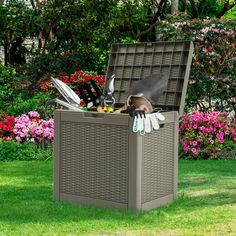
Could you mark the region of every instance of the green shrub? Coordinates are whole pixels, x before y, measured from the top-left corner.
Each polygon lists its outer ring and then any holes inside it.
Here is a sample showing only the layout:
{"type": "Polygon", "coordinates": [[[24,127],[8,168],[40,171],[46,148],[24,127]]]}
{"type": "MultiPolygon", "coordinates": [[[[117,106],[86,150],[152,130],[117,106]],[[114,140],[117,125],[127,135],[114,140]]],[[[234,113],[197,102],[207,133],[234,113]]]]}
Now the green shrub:
{"type": "Polygon", "coordinates": [[[35,110],[39,112],[42,118],[44,117],[45,113],[45,103],[50,99],[50,95],[47,93],[40,92],[33,96],[30,96],[22,93],[17,96],[15,96],[11,104],[7,107],[6,107],[4,111],[8,114],[13,116],[17,116],[22,114],[26,114],[31,111],[35,111],[35,110]]]}
{"type": "Polygon", "coordinates": [[[53,148],[49,147],[47,149],[43,148],[37,148],[35,144],[29,143],[20,143],[13,141],[4,142],[0,140],[0,161],[7,161],[20,160],[24,161],[35,160],[48,160],[52,158],[52,149],[53,148]]]}
{"type": "Polygon", "coordinates": [[[10,66],[7,67],[3,65],[0,62],[0,104],[1,110],[4,110],[9,106],[16,95],[17,94],[17,90],[19,86],[19,82],[16,78],[16,72],[14,68],[10,66]]]}

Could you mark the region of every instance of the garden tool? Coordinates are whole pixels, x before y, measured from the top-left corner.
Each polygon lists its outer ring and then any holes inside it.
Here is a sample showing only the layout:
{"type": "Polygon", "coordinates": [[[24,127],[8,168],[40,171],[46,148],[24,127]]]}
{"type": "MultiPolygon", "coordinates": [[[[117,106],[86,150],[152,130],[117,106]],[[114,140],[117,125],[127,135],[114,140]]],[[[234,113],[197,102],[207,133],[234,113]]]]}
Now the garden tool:
{"type": "Polygon", "coordinates": [[[95,81],[91,80],[90,79],[89,83],[84,83],[84,89],[86,89],[88,95],[87,100],[87,107],[89,108],[91,107],[99,104],[99,98],[102,94],[100,90],[96,84],[95,81]],[[92,87],[94,89],[95,93],[92,91],[92,87]],[[96,92],[96,96],[95,94],[96,92]]]}
{"type": "Polygon", "coordinates": [[[97,85],[95,81],[91,79],[89,82],[83,83],[83,84],[82,88],[81,86],[78,87],[79,95],[81,96],[78,96],[82,99],[86,106],[86,108],[91,108],[92,106],[96,106],[99,104],[100,104],[102,97],[102,93],[100,89],[97,85]]]}
{"type": "Polygon", "coordinates": [[[157,102],[158,98],[162,95],[167,86],[168,81],[168,77],[165,75],[158,74],[154,74],[150,76],[149,76],[144,79],[139,81],[133,86],[128,90],[128,97],[125,104],[117,113],[119,112],[124,113],[128,113],[132,116],[139,114],[147,114],[153,112],[153,108],[151,102],[157,102]]]}
{"type": "Polygon", "coordinates": [[[46,105],[51,105],[49,104],[57,103],[72,110],[77,111],[83,111],[80,107],[80,99],[77,95],[71,88],[61,81],[52,77],[51,78],[51,79],[53,83],[60,93],[65,99],[66,101],[61,100],[57,98],[48,101],[46,105]]]}
{"type": "Polygon", "coordinates": [[[113,95],[114,91],[114,85],[115,75],[113,74],[110,79],[108,83],[108,90],[106,95],[102,103],[102,109],[100,105],[97,109],[98,112],[106,112],[110,113],[114,112],[114,109],[115,99],[113,95]]]}
{"type": "Polygon", "coordinates": [[[153,130],[157,130],[160,128],[159,124],[159,120],[163,121],[165,118],[160,112],[156,112],[151,103],[152,102],[157,102],[158,98],[162,95],[167,86],[168,80],[168,76],[159,74],[155,74],[145,78],[145,79],[138,82],[132,87],[128,91],[128,97],[126,101],[125,106],[121,109],[120,113],[128,113],[134,118],[133,127],[133,132],[138,132],[142,135],[146,133],[150,133],[153,130]]]}
{"type": "Polygon", "coordinates": [[[71,110],[76,111],[84,111],[80,108],[76,107],[75,106],[68,103],[64,101],[57,98],[53,98],[55,99],[52,99],[46,102],[46,107],[50,105],[58,104],[71,110]]]}
{"type": "Polygon", "coordinates": [[[157,102],[158,98],[162,95],[165,90],[166,90],[168,81],[168,76],[159,74],[153,74],[139,81],[133,86],[128,90],[128,96],[133,95],[138,95],[144,97],[149,101],[154,103],[157,102]]]}

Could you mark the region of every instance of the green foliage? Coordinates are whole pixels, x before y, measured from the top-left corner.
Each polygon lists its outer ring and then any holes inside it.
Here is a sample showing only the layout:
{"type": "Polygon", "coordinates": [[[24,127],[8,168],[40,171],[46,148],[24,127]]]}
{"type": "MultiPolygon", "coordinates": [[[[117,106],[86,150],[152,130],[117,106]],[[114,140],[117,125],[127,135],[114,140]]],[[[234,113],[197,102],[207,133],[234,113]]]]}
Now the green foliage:
{"type": "Polygon", "coordinates": [[[236,17],[236,6],[235,6],[223,16],[226,18],[231,19],[235,19],[236,17]]]}
{"type": "MultiPolygon", "coordinates": [[[[6,53],[6,57],[7,61],[13,64],[13,55],[11,52],[12,43],[16,40],[22,39],[23,41],[27,37],[34,36],[38,33],[34,31],[32,26],[35,18],[33,9],[32,9],[27,6],[25,1],[21,0],[7,0],[4,5],[0,3],[0,44],[5,46],[6,53]]],[[[22,50],[22,48],[18,48],[17,50],[22,50]]]]}
{"type": "Polygon", "coordinates": [[[0,161],[10,161],[17,160],[26,161],[33,160],[48,160],[52,158],[52,149],[51,147],[45,148],[38,148],[35,144],[24,142],[26,143],[20,143],[13,141],[4,142],[0,140],[0,161]]]}
{"type": "Polygon", "coordinates": [[[0,63],[0,106],[2,111],[11,115],[16,116],[25,113],[25,114],[32,110],[36,110],[42,114],[43,117],[45,110],[45,102],[50,99],[50,95],[47,93],[38,92],[40,93],[35,94],[35,90],[39,89],[39,85],[38,87],[35,83],[34,87],[31,81],[23,78],[17,77],[17,74],[15,70],[12,66],[4,66],[0,63]]]}
{"type": "Polygon", "coordinates": [[[25,94],[22,93],[15,97],[9,106],[5,108],[5,112],[9,114],[9,115],[16,116],[23,114],[26,114],[31,111],[38,111],[43,119],[45,116],[45,104],[50,98],[50,94],[41,92],[40,92],[33,96],[29,96],[27,93],[25,94]]]}
{"type": "Polygon", "coordinates": [[[19,87],[19,82],[16,78],[16,72],[14,68],[10,66],[6,67],[7,66],[3,66],[0,62],[0,106],[2,110],[6,109],[9,106],[16,95],[18,87],[19,87]]]}
{"type": "Polygon", "coordinates": [[[18,70],[18,74],[21,79],[21,80],[28,81],[31,83],[37,83],[39,79],[40,80],[46,80],[50,78],[50,76],[54,76],[56,77],[63,74],[70,74],[76,70],[77,68],[78,70],[79,64],[78,55],[74,54],[65,55],[65,56],[60,55],[60,52],[56,51],[52,53],[47,54],[43,54],[38,51],[35,51],[30,61],[24,65],[19,69],[18,70]]]}

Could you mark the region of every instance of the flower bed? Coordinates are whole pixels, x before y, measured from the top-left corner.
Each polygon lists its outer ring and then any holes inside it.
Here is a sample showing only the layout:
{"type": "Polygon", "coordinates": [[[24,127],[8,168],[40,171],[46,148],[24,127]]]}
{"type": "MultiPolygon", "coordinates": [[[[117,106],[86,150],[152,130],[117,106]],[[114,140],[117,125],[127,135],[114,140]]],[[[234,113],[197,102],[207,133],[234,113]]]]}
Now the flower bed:
{"type": "MultiPolygon", "coordinates": [[[[180,123],[180,127],[179,131],[180,135],[180,142],[183,149],[183,154],[185,158],[198,159],[212,159],[219,158],[221,152],[229,147],[232,149],[236,141],[236,118],[229,118],[227,112],[214,112],[208,113],[198,112],[194,112],[191,114],[184,114],[180,123]]],[[[6,113],[0,120],[0,137],[3,142],[12,141],[23,143],[34,143],[39,147],[46,147],[53,142],[54,134],[54,123],[53,119],[46,120],[40,119],[38,112],[32,111],[27,114],[23,114],[17,117],[9,116],[6,113]]]]}
{"type": "Polygon", "coordinates": [[[41,145],[46,146],[51,143],[52,143],[54,135],[54,123],[53,119],[46,120],[40,119],[39,114],[39,113],[35,111],[32,111],[27,114],[23,114],[17,117],[8,116],[8,114],[4,115],[4,119],[0,122],[0,137],[4,140],[2,141],[7,141],[14,140],[21,143],[25,142],[29,142],[37,144],[39,146],[41,145]]]}
{"type": "Polygon", "coordinates": [[[182,119],[180,123],[180,130],[179,128],[180,136],[180,142],[181,142],[185,157],[189,157],[193,159],[211,159],[218,158],[221,151],[230,143],[236,142],[236,118],[230,119],[227,112],[214,112],[208,113],[198,112],[194,112],[191,114],[184,114],[182,119]]]}
{"type": "MultiPolygon", "coordinates": [[[[96,75],[92,73],[88,73],[83,71],[75,71],[71,76],[65,75],[58,77],[58,79],[67,84],[69,84],[69,86],[75,89],[75,92],[79,93],[76,90],[76,87],[81,86],[83,86],[83,83],[87,83],[91,80],[94,80],[97,84],[97,85],[101,87],[104,85],[105,81],[105,75],[96,75]]],[[[46,91],[48,92],[52,91],[53,86],[51,81],[47,80],[40,84],[40,87],[42,91],[46,91]]]]}

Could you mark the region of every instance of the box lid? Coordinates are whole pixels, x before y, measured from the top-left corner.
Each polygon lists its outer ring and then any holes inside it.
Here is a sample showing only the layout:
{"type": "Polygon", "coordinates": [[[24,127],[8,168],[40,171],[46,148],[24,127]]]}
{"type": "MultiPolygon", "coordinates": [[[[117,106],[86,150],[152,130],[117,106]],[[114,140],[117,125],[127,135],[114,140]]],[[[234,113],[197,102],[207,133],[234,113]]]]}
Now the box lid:
{"type": "Polygon", "coordinates": [[[114,96],[116,100],[116,103],[124,103],[127,98],[126,91],[134,84],[148,76],[154,74],[164,74],[168,76],[168,83],[167,88],[154,105],[168,111],[175,110],[181,115],[183,111],[187,88],[194,48],[191,41],[162,41],[158,42],[151,42],[131,44],[122,44],[116,43],[112,44],[107,71],[107,78],[110,78],[113,73],[116,77],[114,86],[115,86],[114,96]]]}

